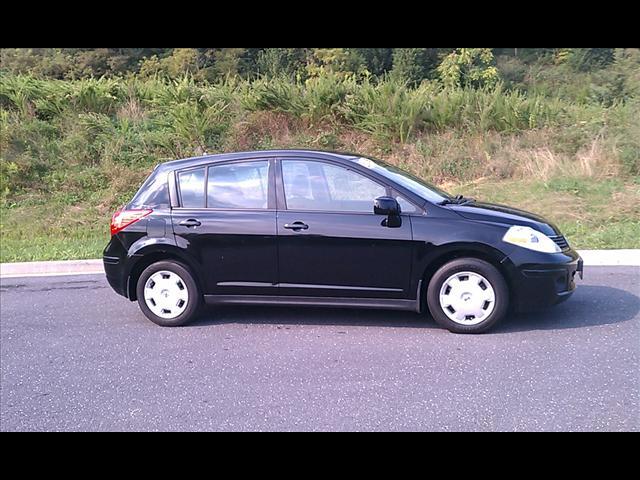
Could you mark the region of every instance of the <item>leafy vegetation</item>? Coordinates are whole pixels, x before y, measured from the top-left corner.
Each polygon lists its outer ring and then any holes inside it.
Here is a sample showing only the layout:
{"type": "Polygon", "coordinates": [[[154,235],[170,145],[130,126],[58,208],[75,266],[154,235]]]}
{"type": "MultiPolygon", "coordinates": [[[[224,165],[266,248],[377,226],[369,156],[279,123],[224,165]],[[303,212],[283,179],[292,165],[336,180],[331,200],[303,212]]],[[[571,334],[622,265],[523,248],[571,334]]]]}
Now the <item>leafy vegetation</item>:
{"type": "Polygon", "coordinates": [[[0,261],[97,257],[108,238],[108,217],[130,197],[153,167],[161,161],[200,154],[263,148],[310,148],[352,151],[385,159],[456,192],[533,209],[556,220],[576,247],[640,247],[640,60],[640,49],[4,49],[0,51],[0,261]]]}

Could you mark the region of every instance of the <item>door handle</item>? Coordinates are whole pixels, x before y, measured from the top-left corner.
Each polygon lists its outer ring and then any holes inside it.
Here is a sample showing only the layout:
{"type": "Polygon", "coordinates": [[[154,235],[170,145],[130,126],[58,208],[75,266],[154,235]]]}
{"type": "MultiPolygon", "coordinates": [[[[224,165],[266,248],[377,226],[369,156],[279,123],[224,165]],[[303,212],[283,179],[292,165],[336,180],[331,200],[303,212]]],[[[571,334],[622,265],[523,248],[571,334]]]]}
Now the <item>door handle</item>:
{"type": "Polygon", "coordinates": [[[285,224],[283,228],[293,230],[295,231],[306,230],[310,227],[308,225],[302,222],[298,221],[295,222],[291,224],[285,224]]]}
{"type": "Polygon", "coordinates": [[[186,219],[188,220],[184,220],[179,223],[181,226],[192,227],[196,227],[201,225],[201,222],[195,219],[186,219]]]}

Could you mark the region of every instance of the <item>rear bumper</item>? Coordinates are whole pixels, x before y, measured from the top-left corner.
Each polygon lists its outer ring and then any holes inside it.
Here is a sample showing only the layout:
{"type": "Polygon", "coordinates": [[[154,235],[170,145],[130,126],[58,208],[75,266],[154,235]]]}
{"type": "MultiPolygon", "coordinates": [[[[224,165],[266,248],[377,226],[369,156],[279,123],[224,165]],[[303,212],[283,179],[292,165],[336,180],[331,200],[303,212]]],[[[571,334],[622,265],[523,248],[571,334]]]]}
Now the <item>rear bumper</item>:
{"type": "Polygon", "coordinates": [[[123,257],[124,250],[120,242],[112,238],[103,253],[103,261],[106,277],[109,284],[113,289],[118,294],[128,298],[127,291],[127,277],[125,270],[124,260],[126,257],[126,253],[123,257]]]}
{"type": "Polygon", "coordinates": [[[118,267],[112,263],[110,263],[110,259],[103,257],[103,262],[107,280],[109,284],[115,292],[124,297],[128,297],[127,293],[126,282],[121,276],[118,271],[118,267]]]}
{"type": "Polygon", "coordinates": [[[583,261],[575,251],[571,250],[560,254],[549,255],[548,261],[537,263],[524,263],[516,267],[511,283],[515,296],[515,306],[517,311],[527,311],[555,305],[567,300],[572,295],[576,288],[576,274],[582,279],[583,271],[583,261]]]}

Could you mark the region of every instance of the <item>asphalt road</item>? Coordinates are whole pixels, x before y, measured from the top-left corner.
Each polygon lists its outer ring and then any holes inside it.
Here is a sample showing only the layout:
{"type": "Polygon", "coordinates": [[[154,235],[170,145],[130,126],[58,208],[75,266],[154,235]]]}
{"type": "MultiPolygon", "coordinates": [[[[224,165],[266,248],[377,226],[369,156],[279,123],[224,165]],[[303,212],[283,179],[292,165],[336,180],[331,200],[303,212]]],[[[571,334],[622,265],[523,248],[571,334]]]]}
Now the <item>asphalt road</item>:
{"type": "Polygon", "coordinates": [[[232,307],[211,311],[193,326],[171,329],[158,327],[145,319],[136,305],[114,294],[101,276],[90,276],[6,279],[0,282],[0,355],[1,359],[0,422],[1,431],[28,430],[565,430],[640,430],[640,269],[632,267],[588,267],[573,299],[551,310],[510,318],[491,334],[472,336],[454,335],[437,327],[429,318],[402,312],[355,310],[232,307]]]}

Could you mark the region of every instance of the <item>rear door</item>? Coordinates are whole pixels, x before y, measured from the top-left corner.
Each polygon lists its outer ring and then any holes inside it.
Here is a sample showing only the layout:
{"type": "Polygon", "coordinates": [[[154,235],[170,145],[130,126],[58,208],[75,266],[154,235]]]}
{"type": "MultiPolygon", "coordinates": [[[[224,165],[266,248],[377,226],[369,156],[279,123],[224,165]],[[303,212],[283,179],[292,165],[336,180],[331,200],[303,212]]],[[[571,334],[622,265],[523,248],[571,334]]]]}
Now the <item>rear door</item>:
{"type": "Polygon", "coordinates": [[[275,294],[277,287],[276,217],[274,183],[274,162],[268,159],[256,160],[251,159],[217,163],[176,172],[176,183],[180,199],[180,207],[172,209],[172,219],[176,241],[190,253],[201,264],[205,277],[204,293],[222,295],[275,294]]]}
{"type": "Polygon", "coordinates": [[[402,215],[402,224],[397,229],[384,226],[385,217],[373,213],[373,199],[393,193],[388,187],[357,171],[332,162],[301,158],[279,160],[278,191],[279,208],[277,221],[278,226],[279,276],[281,295],[332,297],[415,299],[415,292],[410,291],[410,282],[413,246],[410,216],[402,215]]]}

